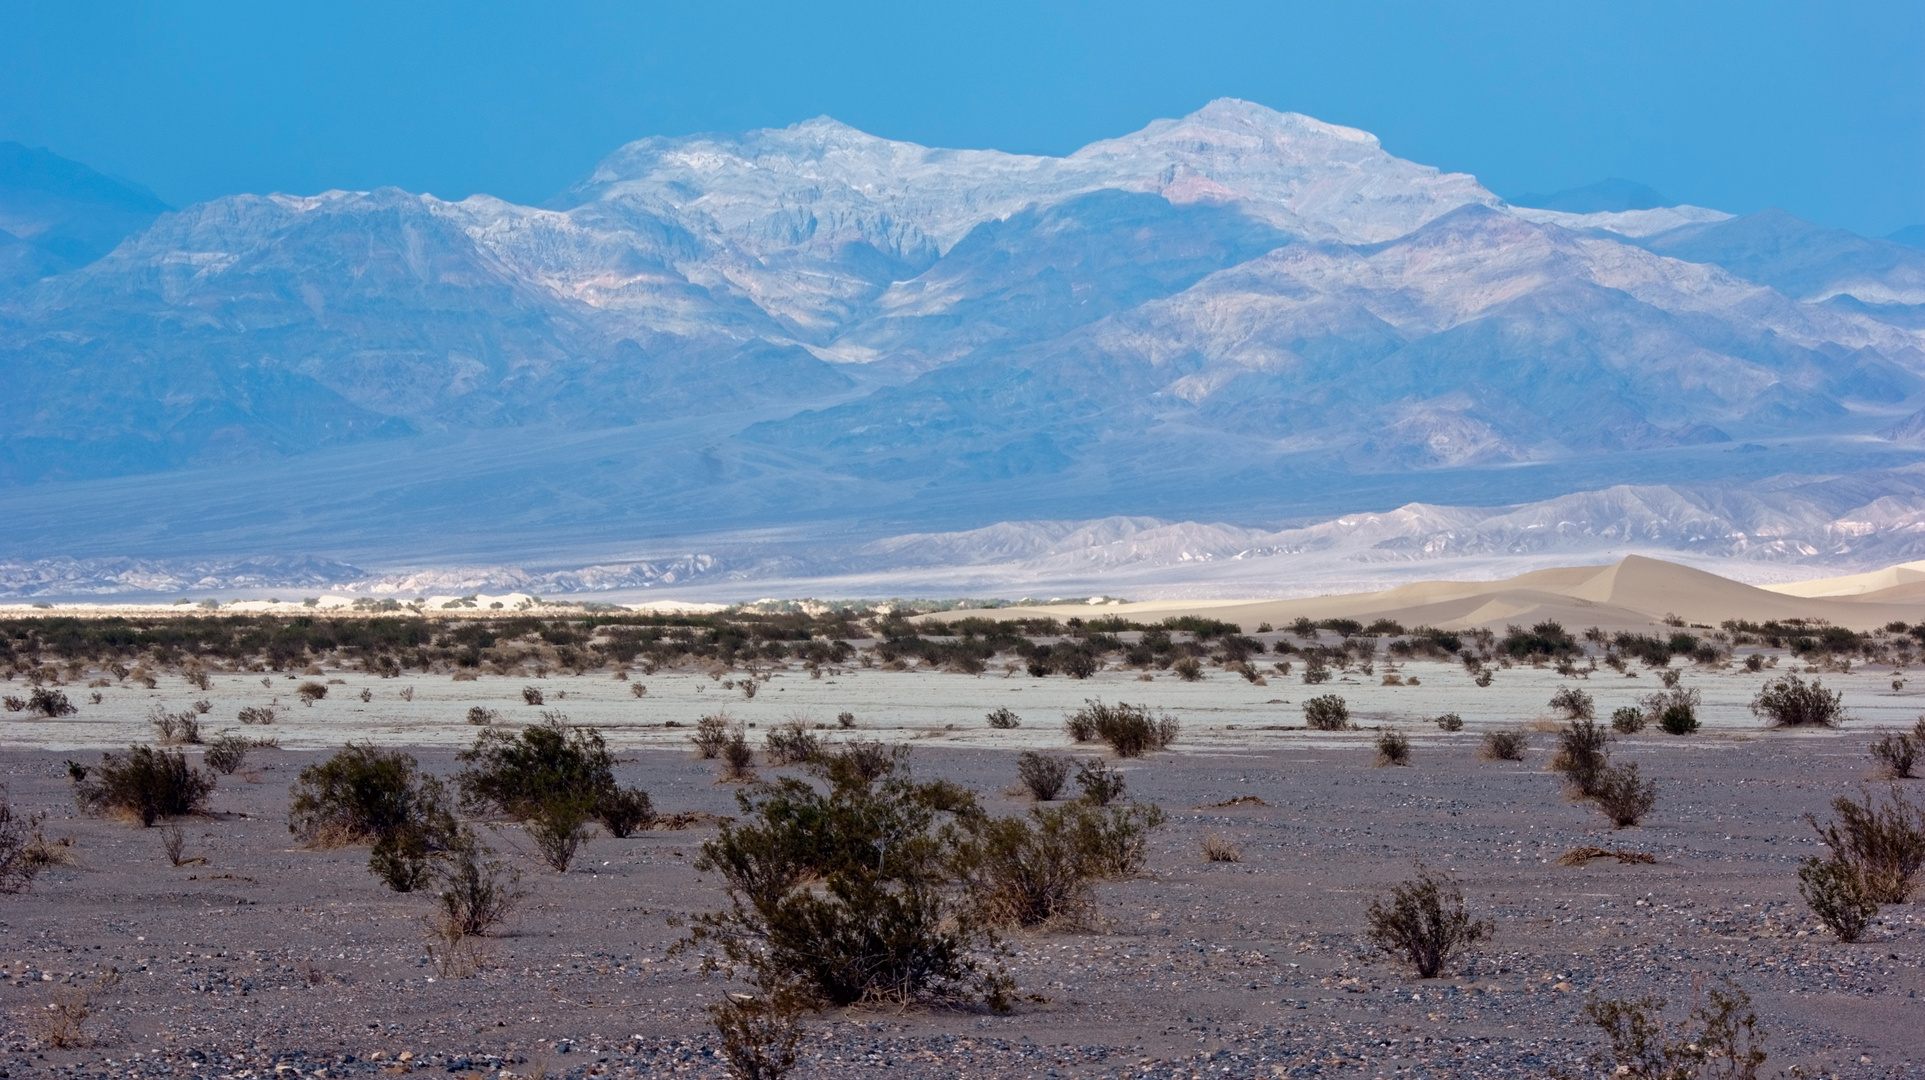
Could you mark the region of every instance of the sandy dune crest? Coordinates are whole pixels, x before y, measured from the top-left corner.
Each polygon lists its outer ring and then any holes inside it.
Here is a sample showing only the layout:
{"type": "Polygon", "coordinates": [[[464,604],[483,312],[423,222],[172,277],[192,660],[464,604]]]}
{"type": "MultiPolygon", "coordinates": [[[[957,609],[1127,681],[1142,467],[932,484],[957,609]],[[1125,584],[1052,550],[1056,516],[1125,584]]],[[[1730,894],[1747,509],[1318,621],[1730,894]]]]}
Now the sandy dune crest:
{"type": "Polygon", "coordinates": [[[1221,619],[1253,628],[1259,623],[1284,624],[1298,618],[1392,619],[1407,626],[1426,625],[1452,630],[1554,619],[1568,626],[1634,630],[1660,624],[1667,616],[1712,627],[1727,619],[1751,620],[1822,619],[1837,625],[1867,630],[1894,621],[1914,622],[1925,616],[1925,563],[1912,563],[1854,577],[1761,589],[1690,567],[1641,556],[1629,556],[1611,565],[1551,568],[1490,582],[1443,581],[1421,582],[1377,592],[1283,600],[1154,601],[1093,606],[1073,604],[940,613],[927,618],[945,621],[973,614],[1007,619],[1032,614],[1063,618],[1101,613],[1148,621],[1189,614],[1221,619]],[[1793,592],[1815,586],[1816,592],[1793,592]]]}

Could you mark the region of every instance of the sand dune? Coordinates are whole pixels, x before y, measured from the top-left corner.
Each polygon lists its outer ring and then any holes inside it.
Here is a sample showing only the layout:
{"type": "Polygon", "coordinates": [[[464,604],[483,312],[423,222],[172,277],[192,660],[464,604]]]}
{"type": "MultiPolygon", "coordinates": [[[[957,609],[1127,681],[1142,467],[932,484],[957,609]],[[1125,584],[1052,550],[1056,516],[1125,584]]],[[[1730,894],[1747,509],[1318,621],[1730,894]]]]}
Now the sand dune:
{"type": "Polygon", "coordinates": [[[979,612],[958,611],[929,616],[944,621],[976,613],[1006,618],[1027,614],[1087,617],[1098,612],[1146,621],[1187,614],[1223,619],[1252,628],[1265,621],[1278,626],[1301,616],[1312,618],[1392,619],[1403,624],[1459,629],[1554,619],[1571,628],[1597,626],[1609,630],[1650,628],[1669,616],[1712,627],[1729,618],[1761,621],[1806,618],[1862,629],[1925,618],[1925,574],[1902,566],[1858,577],[1893,583],[1888,587],[1804,596],[1751,586],[1694,568],[1640,556],[1629,556],[1611,565],[1551,568],[1492,582],[1439,581],[1418,583],[1378,592],[1281,600],[1158,601],[1100,605],[1050,605],[979,612]],[[1895,570],[1912,576],[1901,580],[1895,570]]]}
{"type": "Polygon", "coordinates": [[[1925,561],[1904,563],[1860,574],[1762,586],[1767,590],[1800,597],[1849,597],[1855,600],[1868,600],[1875,594],[1888,594],[1892,589],[1925,582],[1925,561]]]}

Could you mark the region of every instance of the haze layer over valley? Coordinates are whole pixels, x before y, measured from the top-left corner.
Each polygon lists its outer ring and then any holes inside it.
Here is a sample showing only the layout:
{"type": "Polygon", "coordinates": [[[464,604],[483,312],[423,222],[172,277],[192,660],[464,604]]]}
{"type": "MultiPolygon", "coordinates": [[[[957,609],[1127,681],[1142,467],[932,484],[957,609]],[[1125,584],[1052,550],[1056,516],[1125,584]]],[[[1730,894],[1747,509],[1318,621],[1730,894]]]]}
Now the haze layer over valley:
{"type": "Polygon", "coordinates": [[[1918,559],[1925,362],[1925,250],[1810,225],[1777,210],[1742,217],[1609,190],[1529,208],[1509,204],[1471,178],[1393,157],[1366,133],[1234,100],[1057,158],[892,143],[824,118],[773,131],[638,140],[541,208],[396,191],[232,196],[170,212],[76,164],[5,173],[0,225],[13,230],[0,309],[0,593],[37,596],[450,581],[564,591],[786,587],[1034,589],[1120,577],[1112,589],[1275,594],[1328,581],[1363,587],[1466,572],[1479,560],[1604,561],[1633,551],[1745,562],[1729,575],[1773,581],[1918,559]],[[20,247],[36,236],[103,234],[119,246],[20,247]]]}

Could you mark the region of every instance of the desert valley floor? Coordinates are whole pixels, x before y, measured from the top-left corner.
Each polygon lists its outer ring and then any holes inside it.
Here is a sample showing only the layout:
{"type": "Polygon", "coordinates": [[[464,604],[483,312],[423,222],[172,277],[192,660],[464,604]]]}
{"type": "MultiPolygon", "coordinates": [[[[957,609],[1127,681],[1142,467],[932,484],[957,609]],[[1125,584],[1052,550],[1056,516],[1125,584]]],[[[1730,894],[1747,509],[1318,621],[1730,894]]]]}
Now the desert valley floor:
{"type": "MultiPolygon", "coordinates": [[[[1704,696],[1700,734],[1619,736],[1613,751],[1658,781],[1658,804],[1641,827],[1616,831],[1545,769],[1554,735],[1545,702],[1572,679],[1522,664],[1480,689],[1457,663],[1400,663],[1403,686],[1380,685],[1386,668],[1313,687],[1275,673],[1262,686],[1220,670],[1197,682],[1111,669],[1086,680],[863,669],[773,671],[750,701],[720,673],[383,678],[330,669],[328,697],[301,707],[289,675],[218,672],[205,692],[166,676],[158,689],[115,684],[71,718],[0,720],[0,766],[18,812],[42,811],[71,860],[0,903],[0,1076],[321,1076],[430,1072],[460,1076],[724,1076],[702,1008],[730,986],[666,950],[681,934],[669,920],[721,906],[722,892],[691,865],[712,824],[593,839],[568,874],[547,871],[515,825],[485,834],[520,869],[527,896],[508,931],[489,939],[486,969],[471,978],[439,978],[424,949],[423,898],[391,892],[366,871],[366,849],[300,850],[285,827],[289,784],[300,769],[350,739],[410,747],[429,771],[446,774],[477,729],[463,719],[475,704],[498,711],[501,725],[534,722],[544,707],[600,729],[618,752],[620,781],[645,787],[662,813],[735,814],[734,791],[687,748],[688,724],[718,710],[763,729],[792,718],[827,724],[825,735],[906,742],[918,775],[956,779],[1008,814],[1028,805],[1010,794],[1019,749],[1092,753],[1069,742],[1061,719],[1087,697],[1167,708],[1184,726],[1172,750],[1121,764],[1133,796],[1169,811],[1140,878],[1100,886],[1098,924],[1083,932],[1008,934],[1006,963],[1021,995],[1014,1012],[865,1008],[811,1016],[799,1077],[1601,1076],[1586,1059],[1605,1045],[1582,1011],[1588,997],[1663,996],[1679,1014],[1699,988],[1728,976],[1750,993],[1767,1033],[1768,1073],[1852,1077],[1925,1076],[1925,922],[1916,903],[1889,907],[1860,943],[1844,945],[1822,931],[1797,894],[1795,867],[1820,847],[1804,816],[1869,783],[1873,733],[1911,725],[1925,701],[1884,666],[1821,676],[1844,691],[1849,723],[1817,734],[1769,731],[1744,706],[1772,671],[1690,668],[1682,678],[1704,696]],[[186,828],[188,865],[171,867],[157,830],[76,815],[64,763],[147,738],[150,706],[178,707],[206,698],[211,731],[246,705],[281,702],[277,749],[257,749],[186,828]],[[1363,908],[1421,860],[1452,872],[1496,933],[1440,978],[1422,981],[1363,947],[1363,908]],[[36,1049],[36,1019],[61,988],[94,985],[108,971],[85,1047],[36,1049]],[[1360,730],[1327,734],[1304,729],[1301,701],[1323,691],[1346,696],[1360,730]],[[1533,731],[1522,763],[1481,760],[1480,734],[1499,725],[1533,731]],[[1559,865],[1558,855],[1582,844],[1651,854],[1654,863],[1559,865]],[[1377,727],[1401,728],[1414,745],[1409,767],[1372,767],[1377,727]],[[1237,846],[1241,862],[1205,862],[1206,835],[1237,846]],[[1023,718],[1015,730],[990,729],[984,714],[1004,705],[1023,718]],[[1465,730],[1443,733],[1428,718],[1458,711],[1465,730]],[[542,708],[522,703],[525,685],[542,691],[542,708]]],[[[1654,671],[1632,664],[1633,677],[1602,668],[1577,681],[1604,714],[1658,688],[1654,671]]]]}

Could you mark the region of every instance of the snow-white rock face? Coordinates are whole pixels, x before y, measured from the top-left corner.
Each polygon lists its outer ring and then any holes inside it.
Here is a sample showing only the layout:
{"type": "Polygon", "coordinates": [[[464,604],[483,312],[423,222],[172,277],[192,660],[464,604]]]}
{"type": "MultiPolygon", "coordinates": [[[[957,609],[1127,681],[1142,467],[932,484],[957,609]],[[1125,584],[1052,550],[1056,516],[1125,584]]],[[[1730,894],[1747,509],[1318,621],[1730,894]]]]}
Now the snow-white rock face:
{"type": "Polygon", "coordinates": [[[1769,213],[1738,218],[1691,206],[1583,215],[1510,208],[1471,178],[1395,158],[1366,133],[1230,99],[1061,157],[932,148],[874,137],[825,118],[748,134],[644,139],[621,148],[545,208],[477,196],[455,202],[398,190],[231,196],[164,215],[99,260],[0,299],[0,554],[183,555],[327,550],[358,563],[416,566],[392,545],[428,544],[452,566],[505,566],[566,528],[586,581],[661,584],[670,564],[633,557],[626,538],[862,518],[906,532],[925,509],[950,526],[1053,516],[1182,519],[1247,505],[1250,521],[1332,512],[1331,492],[1368,482],[1373,506],[1426,501],[1447,474],[1460,501],[1517,502],[1501,469],[1531,463],[1594,489],[1612,461],[1657,484],[1761,472],[1705,449],[1736,440],[1820,440],[1838,468],[1867,468],[1914,441],[1925,393],[1925,330],[1916,253],[1769,213]],[[137,512],[126,549],[101,550],[101,536],[137,512]],[[86,480],[57,497],[31,485],[86,480]],[[329,462],[311,482],[296,463],[329,462]]]}
{"type": "Polygon", "coordinates": [[[1712,223],[1729,220],[1734,216],[1718,210],[1687,205],[1633,210],[1597,212],[1582,214],[1535,208],[1509,207],[1507,211],[1527,221],[1557,225],[1576,231],[1596,230],[1630,238],[1641,238],[1689,225],[1712,223]]]}

